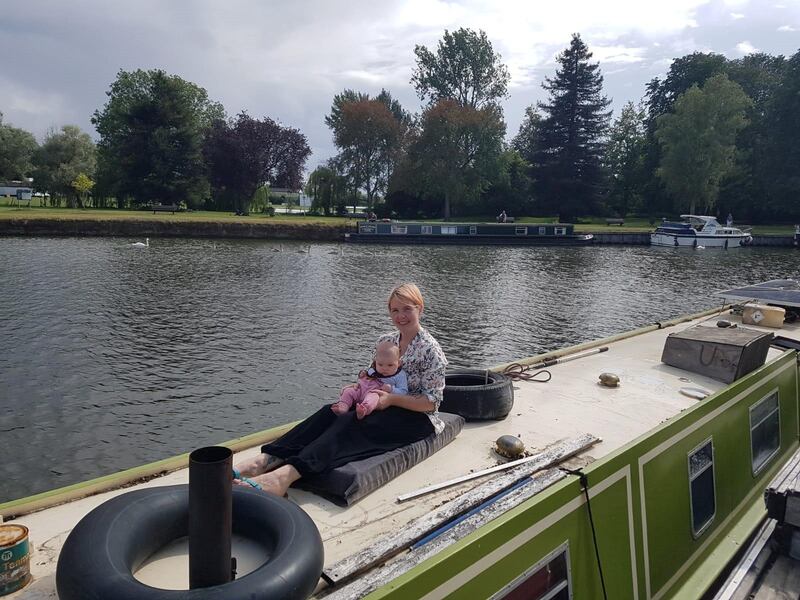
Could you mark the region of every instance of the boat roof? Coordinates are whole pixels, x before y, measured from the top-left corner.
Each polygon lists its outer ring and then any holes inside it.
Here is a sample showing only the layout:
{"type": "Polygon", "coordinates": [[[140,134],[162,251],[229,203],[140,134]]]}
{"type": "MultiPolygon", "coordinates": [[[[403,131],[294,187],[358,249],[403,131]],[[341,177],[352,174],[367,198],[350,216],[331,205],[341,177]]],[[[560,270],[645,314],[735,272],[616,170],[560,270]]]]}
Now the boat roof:
{"type": "MultiPolygon", "coordinates": [[[[486,481],[490,475],[398,504],[397,496],[501,463],[493,448],[495,439],[504,434],[518,435],[531,452],[589,432],[603,441],[569,463],[575,467],[605,457],[698,402],[680,392],[687,386],[703,388],[713,393],[726,387],[725,383],[661,363],[662,348],[668,335],[696,325],[715,327],[719,317],[736,322],[738,317],[720,309],[692,318],[649,327],[627,335],[573,347],[571,353],[605,345],[609,350],[548,367],[553,379],[547,383],[516,381],[514,407],[505,421],[469,422],[451,444],[346,509],[309,492],[291,489],[288,498],[302,508],[315,521],[324,542],[326,567],[361,551],[477,485],[486,481]],[[597,375],[606,372],[617,374],[622,382],[618,388],[601,387],[597,375]]],[[[188,469],[183,469],[135,486],[101,493],[9,521],[27,526],[37,553],[31,565],[35,583],[9,598],[30,600],[53,597],[55,590],[54,574],[60,549],[73,526],[90,511],[115,495],[139,488],[188,483],[188,469]]],[[[800,341],[800,324],[786,324],[779,334],[800,341]]],[[[259,453],[256,446],[236,454],[235,463],[259,453]]],[[[782,350],[770,348],[767,361],[780,355],[782,350]]],[[[175,572],[174,564],[166,563],[165,571],[175,572]]],[[[756,330],[776,332],[772,329],[747,326],[756,330]]],[[[527,359],[534,362],[549,355],[527,359]]]]}

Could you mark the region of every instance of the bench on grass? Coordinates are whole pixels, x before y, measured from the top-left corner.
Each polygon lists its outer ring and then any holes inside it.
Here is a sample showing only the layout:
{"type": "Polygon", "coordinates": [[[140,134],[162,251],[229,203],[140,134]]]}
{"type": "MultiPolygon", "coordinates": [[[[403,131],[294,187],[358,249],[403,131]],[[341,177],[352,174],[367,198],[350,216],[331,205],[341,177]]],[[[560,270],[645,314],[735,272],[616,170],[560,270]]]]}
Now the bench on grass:
{"type": "Polygon", "coordinates": [[[606,221],[606,225],[620,225],[620,226],[624,225],[624,218],[606,218],[605,221],[606,221]]]}
{"type": "Polygon", "coordinates": [[[177,205],[166,205],[161,204],[157,205],[152,205],[151,208],[154,214],[157,212],[170,212],[173,214],[179,209],[177,205]]]}

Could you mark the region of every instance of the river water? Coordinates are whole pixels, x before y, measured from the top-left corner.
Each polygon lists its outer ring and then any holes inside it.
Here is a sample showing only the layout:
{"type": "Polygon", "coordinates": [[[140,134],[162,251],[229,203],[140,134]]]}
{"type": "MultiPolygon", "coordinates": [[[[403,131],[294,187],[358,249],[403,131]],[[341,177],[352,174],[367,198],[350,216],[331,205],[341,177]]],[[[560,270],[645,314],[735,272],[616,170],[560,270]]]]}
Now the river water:
{"type": "Polygon", "coordinates": [[[798,252],[791,249],[749,248],[728,251],[614,246],[560,248],[372,246],[236,240],[152,239],[149,248],[135,248],[124,238],[0,238],[0,429],[3,457],[0,461],[0,502],[89,479],[302,418],[335,396],[367,364],[375,337],[391,328],[384,303],[391,286],[407,280],[419,283],[427,299],[423,323],[438,338],[452,365],[484,367],[579,343],[721,304],[713,291],[772,278],[797,277],[798,252]]]}

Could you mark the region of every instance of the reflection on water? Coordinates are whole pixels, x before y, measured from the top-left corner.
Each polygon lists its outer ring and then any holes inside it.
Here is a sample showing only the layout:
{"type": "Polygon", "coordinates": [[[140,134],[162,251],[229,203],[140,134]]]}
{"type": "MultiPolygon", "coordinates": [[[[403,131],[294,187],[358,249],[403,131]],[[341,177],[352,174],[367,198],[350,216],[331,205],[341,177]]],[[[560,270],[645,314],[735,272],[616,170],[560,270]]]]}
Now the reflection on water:
{"type": "Polygon", "coordinates": [[[711,293],[724,287],[796,275],[796,252],[789,249],[750,248],[727,252],[640,247],[545,248],[369,246],[228,240],[153,239],[149,248],[131,248],[125,238],[0,238],[0,430],[6,455],[0,463],[0,502],[120,470],[301,418],[334,397],[342,383],[352,380],[368,359],[375,336],[391,328],[384,301],[392,285],[407,280],[418,282],[427,299],[423,322],[438,337],[452,365],[487,366],[578,343],[713,306],[721,301],[711,293]]]}

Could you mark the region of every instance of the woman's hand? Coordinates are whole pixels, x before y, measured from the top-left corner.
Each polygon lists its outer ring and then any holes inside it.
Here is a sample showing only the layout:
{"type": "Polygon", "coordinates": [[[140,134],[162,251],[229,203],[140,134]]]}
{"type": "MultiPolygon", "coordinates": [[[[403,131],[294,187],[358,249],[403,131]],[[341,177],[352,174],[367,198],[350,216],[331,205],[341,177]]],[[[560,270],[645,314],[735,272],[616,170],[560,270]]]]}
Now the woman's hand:
{"type": "Polygon", "coordinates": [[[391,393],[386,391],[382,389],[377,389],[372,391],[378,396],[378,402],[374,410],[383,410],[387,408],[392,405],[391,393]]]}

